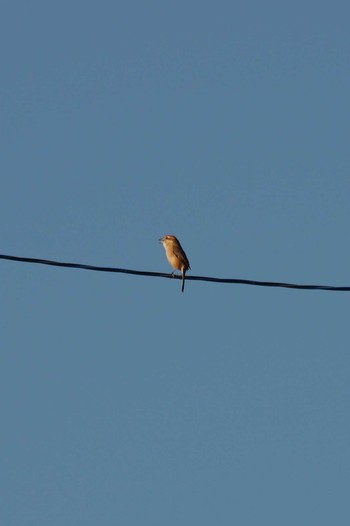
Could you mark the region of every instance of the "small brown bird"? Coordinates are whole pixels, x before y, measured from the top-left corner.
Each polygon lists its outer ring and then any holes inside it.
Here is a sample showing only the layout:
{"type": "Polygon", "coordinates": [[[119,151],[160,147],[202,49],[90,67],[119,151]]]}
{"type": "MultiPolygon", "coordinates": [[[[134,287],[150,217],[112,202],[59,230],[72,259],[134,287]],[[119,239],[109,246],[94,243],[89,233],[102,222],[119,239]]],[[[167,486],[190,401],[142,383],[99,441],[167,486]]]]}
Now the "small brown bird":
{"type": "Polygon", "coordinates": [[[190,264],[186,255],[180,243],[176,237],[172,235],[165,235],[159,240],[162,244],[165,250],[166,256],[169,263],[175,270],[180,270],[182,274],[182,292],[184,292],[185,278],[185,274],[188,269],[190,269],[190,264]]]}

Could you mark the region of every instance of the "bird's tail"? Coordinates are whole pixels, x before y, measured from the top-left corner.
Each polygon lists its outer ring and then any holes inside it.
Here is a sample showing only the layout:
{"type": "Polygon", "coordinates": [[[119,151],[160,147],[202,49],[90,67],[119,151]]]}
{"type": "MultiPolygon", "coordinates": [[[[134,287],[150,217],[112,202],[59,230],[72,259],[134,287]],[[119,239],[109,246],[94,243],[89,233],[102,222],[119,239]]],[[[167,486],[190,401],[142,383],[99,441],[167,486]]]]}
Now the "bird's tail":
{"type": "Polygon", "coordinates": [[[184,292],[185,280],[185,271],[186,273],[185,269],[182,269],[182,292],[184,292]]]}

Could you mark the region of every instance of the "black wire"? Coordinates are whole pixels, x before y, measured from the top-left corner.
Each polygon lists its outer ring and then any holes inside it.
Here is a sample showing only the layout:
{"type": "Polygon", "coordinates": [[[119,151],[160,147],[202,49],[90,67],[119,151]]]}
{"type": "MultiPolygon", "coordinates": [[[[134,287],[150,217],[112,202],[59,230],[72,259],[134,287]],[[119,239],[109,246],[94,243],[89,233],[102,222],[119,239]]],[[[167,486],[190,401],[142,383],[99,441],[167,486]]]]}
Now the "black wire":
{"type": "MultiPolygon", "coordinates": [[[[84,264],[61,262],[52,260],[4,255],[0,255],[0,259],[53,266],[69,268],[75,268],[87,270],[104,272],[121,273],[144,276],[169,278],[176,279],[181,279],[181,276],[164,273],[115,268],[116,267],[104,267],[84,264]]],[[[232,279],[198,276],[186,276],[186,280],[233,284],[238,284],[269,287],[275,287],[308,290],[346,291],[350,292],[350,286],[307,285],[278,282],[270,282],[242,279],[232,279]]]]}

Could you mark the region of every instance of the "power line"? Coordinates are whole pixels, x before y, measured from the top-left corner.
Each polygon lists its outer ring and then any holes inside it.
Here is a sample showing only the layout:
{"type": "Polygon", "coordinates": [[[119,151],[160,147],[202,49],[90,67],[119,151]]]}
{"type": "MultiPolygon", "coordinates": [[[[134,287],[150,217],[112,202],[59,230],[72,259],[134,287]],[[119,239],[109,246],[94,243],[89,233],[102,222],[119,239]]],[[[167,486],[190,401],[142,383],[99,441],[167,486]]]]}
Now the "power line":
{"type": "MultiPolygon", "coordinates": [[[[116,268],[75,263],[62,262],[45,259],[41,259],[15,256],[9,255],[0,255],[0,259],[28,263],[70,268],[75,268],[79,269],[103,272],[120,273],[135,275],[176,279],[181,279],[182,276],[163,273],[116,268]]],[[[237,284],[268,287],[274,287],[307,290],[343,291],[350,292],[350,286],[339,286],[317,285],[300,284],[266,281],[262,281],[242,279],[220,278],[200,276],[186,276],[186,280],[191,281],[203,281],[230,284],[237,284]]]]}

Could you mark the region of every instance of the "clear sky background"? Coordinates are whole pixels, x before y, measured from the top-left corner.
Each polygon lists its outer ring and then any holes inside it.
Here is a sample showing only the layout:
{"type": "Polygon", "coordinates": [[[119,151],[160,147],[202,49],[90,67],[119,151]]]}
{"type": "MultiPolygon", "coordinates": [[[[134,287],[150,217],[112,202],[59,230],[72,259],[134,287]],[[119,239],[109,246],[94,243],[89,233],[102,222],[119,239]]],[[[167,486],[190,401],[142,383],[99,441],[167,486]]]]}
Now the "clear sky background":
{"type": "MultiPolygon", "coordinates": [[[[193,275],[350,286],[349,212],[350,182],[349,136],[350,42],[348,2],[232,2],[14,1],[0,2],[1,96],[0,217],[1,253],[159,272],[170,272],[159,237],[168,233],[178,235],[190,261],[193,275]]],[[[350,293],[288,290],[188,281],[183,295],[177,280],[71,270],[0,260],[1,398],[1,524],[5,526],[148,525],[310,525],[349,524],[350,447],[349,346],[350,293]]]]}

